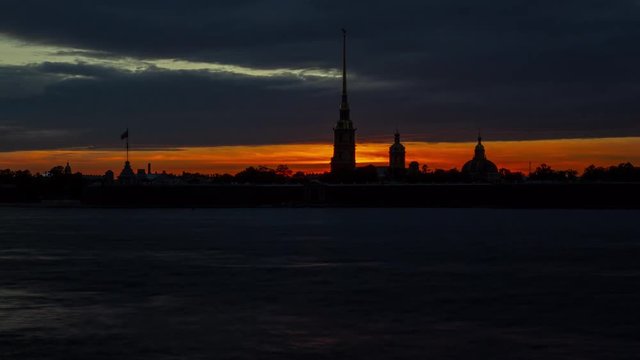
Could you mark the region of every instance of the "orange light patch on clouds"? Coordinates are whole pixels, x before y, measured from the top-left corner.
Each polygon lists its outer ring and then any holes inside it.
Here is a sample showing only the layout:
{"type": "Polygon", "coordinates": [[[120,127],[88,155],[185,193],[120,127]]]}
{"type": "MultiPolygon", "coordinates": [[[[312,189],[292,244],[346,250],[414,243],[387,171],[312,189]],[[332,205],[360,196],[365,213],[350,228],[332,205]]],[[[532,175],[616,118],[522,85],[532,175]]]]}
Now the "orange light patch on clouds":
{"type": "MultiPolygon", "coordinates": [[[[263,165],[273,167],[284,163],[295,171],[316,172],[327,171],[332,153],[332,144],[286,144],[282,145],[259,145],[204,147],[187,147],[175,149],[160,149],[132,151],[129,156],[134,169],[146,169],[147,163],[151,163],[153,171],[177,173],[187,172],[214,173],[235,173],[249,166],[263,165]]],[[[556,169],[575,169],[581,171],[591,163],[602,167],[628,161],[640,166],[640,137],[624,138],[572,139],[523,141],[484,141],[487,157],[499,167],[527,173],[530,161],[534,169],[544,162],[556,169]]],[[[33,172],[44,172],[56,165],[64,165],[68,161],[74,170],[87,174],[102,174],[109,168],[119,173],[124,161],[124,150],[75,150],[20,151],[0,153],[0,168],[29,169],[33,172]]],[[[440,168],[444,169],[459,168],[472,157],[475,143],[443,143],[405,142],[407,153],[407,162],[414,161],[428,165],[430,169],[440,168]]],[[[387,165],[389,143],[365,143],[357,144],[357,160],[359,165],[387,165]]]]}

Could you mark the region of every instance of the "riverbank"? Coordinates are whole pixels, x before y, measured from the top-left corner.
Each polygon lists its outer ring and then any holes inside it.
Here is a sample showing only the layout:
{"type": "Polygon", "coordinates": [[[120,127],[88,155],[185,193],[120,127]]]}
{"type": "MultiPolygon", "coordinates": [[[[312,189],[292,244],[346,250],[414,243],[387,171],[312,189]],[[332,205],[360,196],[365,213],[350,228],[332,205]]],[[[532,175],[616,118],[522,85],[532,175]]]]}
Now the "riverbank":
{"type": "Polygon", "coordinates": [[[84,188],[81,194],[72,198],[53,199],[39,197],[33,190],[27,191],[17,188],[5,188],[0,191],[0,203],[4,206],[59,207],[189,208],[244,207],[412,207],[435,208],[539,208],[640,209],[640,183],[583,183],[561,184],[556,183],[520,184],[388,184],[362,185],[335,185],[314,183],[305,185],[196,185],[174,186],[97,186],[84,188]]]}

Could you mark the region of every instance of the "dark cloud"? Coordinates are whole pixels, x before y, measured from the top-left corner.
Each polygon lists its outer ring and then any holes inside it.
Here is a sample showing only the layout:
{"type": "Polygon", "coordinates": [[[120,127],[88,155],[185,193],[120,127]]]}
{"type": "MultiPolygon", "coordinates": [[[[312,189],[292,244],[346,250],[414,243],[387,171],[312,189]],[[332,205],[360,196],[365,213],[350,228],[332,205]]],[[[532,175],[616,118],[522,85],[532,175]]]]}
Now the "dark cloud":
{"type": "MultiPolygon", "coordinates": [[[[640,135],[640,107],[637,96],[640,85],[640,52],[636,45],[640,40],[640,7],[637,1],[567,1],[496,0],[484,3],[475,0],[407,1],[237,1],[229,2],[162,0],[63,1],[5,0],[0,5],[0,31],[25,40],[90,50],[98,57],[172,58],[268,68],[335,67],[339,66],[339,27],[350,29],[349,67],[356,75],[351,96],[354,120],[362,137],[377,138],[397,126],[421,140],[459,140],[471,138],[480,126],[489,138],[514,139],[640,135]]],[[[317,79],[306,81],[292,77],[256,78],[229,74],[151,69],[135,73],[87,64],[60,64],[53,59],[48,63],[0,69],[0,121],[35,129],[61,128],[79,133],[72,146],[109,146],[112,134],[127,124],[143,135],[146,145],[201,145],[311,141],[330,141],[335,118],[339,81],[317,79]]],[[[8,142],[3,147],[49,146],[52,140],[8,142]]]]}
{"type": "MultiPolygon", "coordinates": [[[[298,140],[323,140],[318,130],[332,126],[335,107],[326,108],[326,104],[335,105],[335,94],[323,88],[299,86],[299,80],[285,78],[270,79],[199,72],[150,70],[139,73],[121,72],[96,66],[80,65],[75,69],[70,64],[47,64],[32,68],[48,78],[49,73],[83,75],[50,84],[41,92],[25,98],[0,98],[0,123],[17,124],[33,130],[59,126],[79,135],[68,146],[110,146],[118,143],[118,135],[124,127],[130,127],[135,143],[147,145],[196,145],[281,142],[294,142],[298,140]]],[[[37,142],[21,142],[22,138],[14,137],[0,145],[5,149],[57,146],[57,139],[41,139],[37,142]]],[[[14,73],[19,82],[31,81],[18,73],[14,73]]]]}

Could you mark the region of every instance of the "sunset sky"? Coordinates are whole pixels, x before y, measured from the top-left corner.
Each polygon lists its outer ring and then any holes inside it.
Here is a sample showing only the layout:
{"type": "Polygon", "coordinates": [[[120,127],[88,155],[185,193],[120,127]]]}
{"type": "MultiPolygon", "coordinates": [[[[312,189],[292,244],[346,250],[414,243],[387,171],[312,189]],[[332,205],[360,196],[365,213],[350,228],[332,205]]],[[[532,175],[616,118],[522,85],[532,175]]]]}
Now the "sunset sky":
{"type": "MultiPolygon", "coordinates": [[[[293,171],[322,172],[329,170],[328,158],[332,155],[332,144],[290,144],[286,145],[258,145],[203,147],[186,147],[170,149],[152,149],[132,151],[130,157],[133,168],[145,169],[148,163],[152,163],[152,171],[178,173],[184,171],[208,174],[217,173],[235,173],[249,166],[262,165],[272,167],[286,163],[293,171]]],[[[592,164],[604,166],[626,162],[640,163],[640,138],[575,139],[553,140],[484,142],[488,157],[500,167],[527,173],[530,161],[533,168],[545,163],[557,169],[574,169],[580,171],[592,164]]],[[[125,154],[122,149],[110,150],[69,149],[65,150],[41,150],[6,152],[0,153],[0,163],[10,168],[23,169],[27,163],[32,171],[45,172],[55,165],[64,165],[68,160],[74,170],[89,174],[103,174],[107,168],[117,171],[122,167],[125,154]]],[[[460,169],[464,163],[472,157],[475,143],[442,143],[404,142],[407,149],[407,162],[417,161],[422,165],[426,164],[430,169],[460,169]]],[[[362,143],[357,146],[358,165],[386,165],[388,161],[388,143],[362,143]]]]}
{"type": "Polygon", "coordinates": [[[627,160],[640,165],[640,52],[639,1],[597,1],[453,0],[376,2],[366,1],[239,0],[231,2],[196,0],[81,1],[7,0],[0,2],[0,168],[27,169],[40,172],[70,161],[76,171],[97,174],[122,169],[123,155],[119,135],[126,127],[131,129],[133,168],[145,168],[148,161],[159,171],[235,172],[249,165],[288,165],[295,170],[326,171],[331,154],[332,128],[337,120],[340,91],[340,27],[349,29],[350,105],[358,136],[358,163],[384,165],[394,129],[401,129],[408,159],[436,168],[459,168],[472,156],[477,130],[482,130],[489,158],[499,166],[526,172],[529,162],[579,170],[590,164],[613,165],[627,160]]]}

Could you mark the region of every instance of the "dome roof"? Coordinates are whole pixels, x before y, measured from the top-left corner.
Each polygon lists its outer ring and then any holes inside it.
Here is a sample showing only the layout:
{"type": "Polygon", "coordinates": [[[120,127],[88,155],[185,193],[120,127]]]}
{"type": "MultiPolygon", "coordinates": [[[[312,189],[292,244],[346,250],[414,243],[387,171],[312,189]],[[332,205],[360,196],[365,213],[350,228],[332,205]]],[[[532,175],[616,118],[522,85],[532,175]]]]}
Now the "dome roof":
{"type": "Polygon", "coordinates": [[[465,163],[462,169],[462,173],[477,174],[484,174],[497,173],[498,169],[496,165],[492,162],[486,159],[477,159],[475,158],[465,163]]]}
{"type": "Polygon", "coordinates": [[[389,147],[390,152],[404,152],[405,150],[405,146],[401,143],[400,142],[400,135],[397,129],[394,135],[394,143],[389,147]]]}
{"type": "Polygon", "coordinates": [[[489,174],[494,174],[499,172],[497,166],[486,158],[485,149],[481,141],[480,135],[478,138],[478,142],[475,148],[475,154],[473,159],[465,163],[462,169],[463,173],[469,174],[475,177],[483,177],[489,174]]]}

